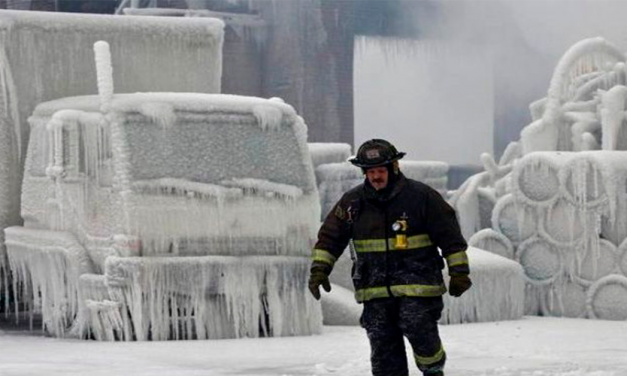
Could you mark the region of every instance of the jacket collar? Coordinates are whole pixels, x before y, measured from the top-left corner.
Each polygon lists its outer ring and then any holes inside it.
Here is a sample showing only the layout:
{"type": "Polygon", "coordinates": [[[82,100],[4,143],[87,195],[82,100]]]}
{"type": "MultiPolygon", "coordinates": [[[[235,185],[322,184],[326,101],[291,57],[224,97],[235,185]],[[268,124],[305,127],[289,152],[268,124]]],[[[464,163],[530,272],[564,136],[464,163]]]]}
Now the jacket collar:
{"type": "Polygon", "coordinates": [[[365,199],[370,200],[381,202],[386,202],[392,200],[402,190],[406,183],[406,179],[400,170],[395,179],[391,181],[389,185],[382,190],[378,191],[371,185],[367,178],[366,178],[363,186],[363,190],[365,199]]]}

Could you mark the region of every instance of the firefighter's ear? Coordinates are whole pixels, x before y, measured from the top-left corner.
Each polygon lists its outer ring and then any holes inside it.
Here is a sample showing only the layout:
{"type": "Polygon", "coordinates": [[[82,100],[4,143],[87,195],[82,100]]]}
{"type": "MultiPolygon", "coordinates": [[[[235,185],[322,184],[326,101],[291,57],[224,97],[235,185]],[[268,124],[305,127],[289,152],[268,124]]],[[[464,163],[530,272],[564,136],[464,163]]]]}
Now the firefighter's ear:
{"type": "Polygon", "coordinates": [[[400,170],[399,162],[398,160],[393,162],[393,171],[395,175],[398,175],[400,170]]]}

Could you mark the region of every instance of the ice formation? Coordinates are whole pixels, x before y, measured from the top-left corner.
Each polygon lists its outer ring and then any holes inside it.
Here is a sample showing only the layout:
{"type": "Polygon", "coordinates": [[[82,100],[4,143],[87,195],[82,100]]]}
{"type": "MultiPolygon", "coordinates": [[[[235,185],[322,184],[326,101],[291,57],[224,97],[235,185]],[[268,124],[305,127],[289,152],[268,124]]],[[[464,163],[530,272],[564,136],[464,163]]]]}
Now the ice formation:
{"type": "MultiPolygon", "coordinates": [[[[20,209],[21,185],[26,144],[29,139],[27,120],[37,104],[62,97],[96,93],[95,72],[92,54],[92,43],[105,38],[112,46],[112,60],[119,68],[114,73],[118,92],[154,91],[220,93],[222,64],[223,22],[215,19],[161,19],[47,12],[32,12],[1,10],[0,18],[0,116],[4,119],[0,128],[0,217],[0,229],[21,224],[20,209]]],[[[6,253],[3,241],[0,245],[0,289],[6,289],[6,253]]]]}
{"type": "Polygon", "coordinates": [[[308,143],[309,151],[311,156],[314,169],[323,164],[346,162],[351,155],[351,145],[342,143],[308,143]]]}
{"type": "Polygon", "coordinates": [[[40,104],[29,119],[32,128],[23,186],[22,215],[26,226],[6,229],[9,258],[17,301],[33,305],[31,312],[41,312],[45,330],[57,336],[70,334],[102,340],[151,340],[225,338],[314,334],[320,330],[322,322],[320,307],[307,292],[306,283],[310,252],[320,216],[319,199],[306,139],[306,125],[293,109],[282,101],[214,94],[182,93],[113,94],[106,43],[100,41],[95,48],[98,55],[100,96],[71,97],[40,104]]]}
{"type": "MultiPolygon", "coordinates": [[[[471,276],[473,283],[472,288],[459,298],[452,298],[448,294],[444,295],[445,309],[442,315],[441,323],[450,324],[473,322],[481,322],[520,319],[524,312],[524,304],[525,284],[522,267],[513,260],[498,256],[484,250],[470,246],[468,250],[469,262],[471,266],[471,276]]],[[[449,275],[445,270],[444,274],[449,275]]]]}
{"type": "Polygon", "coordinates": [[[533,122],[523,129],[520,142],[514,142],[506,150],[498,164],[488,156],[482,156],[485,171],[468,179],[451,197],[451,203],[457,208],[463,233],[470,238],[470,244],[508,257],[512,245],[514,259],[522,265],[527,283],[525,301],[527,313],[574,317],[625,319],[627,300],[625,285],[624,246],[627,236],[627,134],[625,127],[627,96],[625,55],[602,38],[591,38],[580,42],[573,46],[558,63],[546,97],[530,105],[533,122]],[[494,197],[495,202],[482,201],[480,197],[494,197]],[[485,215],[491,211],[491,220],[486,226],[485,215]]]}

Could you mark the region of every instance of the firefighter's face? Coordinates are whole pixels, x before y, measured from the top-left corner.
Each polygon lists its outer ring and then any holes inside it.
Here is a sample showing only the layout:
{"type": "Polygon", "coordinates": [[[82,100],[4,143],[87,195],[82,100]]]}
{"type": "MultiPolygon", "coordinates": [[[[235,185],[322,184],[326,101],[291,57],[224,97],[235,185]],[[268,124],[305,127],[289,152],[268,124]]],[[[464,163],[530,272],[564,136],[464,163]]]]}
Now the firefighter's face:
{"type": "Polygon", "coordinates": [[[370,168],[366,170],[366,176],[371,185],[377,190],[383,189],[387,186],[388,182],[388,169],[384,166],[378,167],[370,168]]]}

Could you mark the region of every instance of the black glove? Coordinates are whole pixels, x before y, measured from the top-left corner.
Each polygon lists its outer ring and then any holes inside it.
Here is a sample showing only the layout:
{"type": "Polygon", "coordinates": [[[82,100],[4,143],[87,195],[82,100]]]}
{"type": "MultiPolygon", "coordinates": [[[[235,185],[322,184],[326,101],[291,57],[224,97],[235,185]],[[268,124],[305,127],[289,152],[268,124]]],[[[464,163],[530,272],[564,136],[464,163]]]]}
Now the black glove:
{"type": "Polygon", "coordinates": [[[322,285],[325,291],[329,292],[331,291],[331,287],[328,276],[327,272],[323,268],[317,267],[312,267],[309,280],[309,289],[312,294],[316,300],[319,300],[320,298],[319,286],[322,285]]]}
{"type": "Polygon", "coordinates": [[[473,285],[468,275],[464,274],[457,274],[455,275],[451,275],[450,279],[449,288],[449,293],[451,296],[458,297],[460,296],[473,285]]]}

